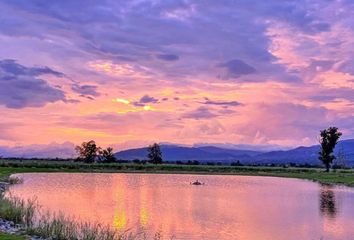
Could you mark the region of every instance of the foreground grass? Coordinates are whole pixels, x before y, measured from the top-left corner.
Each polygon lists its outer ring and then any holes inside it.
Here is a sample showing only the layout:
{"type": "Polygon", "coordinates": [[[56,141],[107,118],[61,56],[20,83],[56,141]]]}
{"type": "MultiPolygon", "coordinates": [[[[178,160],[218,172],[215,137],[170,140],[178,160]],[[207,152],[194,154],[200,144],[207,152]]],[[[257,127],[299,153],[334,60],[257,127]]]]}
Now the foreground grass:
{"type": "Polygon", "coordinates": [[[354,171],[351,169],[333,171],[329,173],[324,172],[324,169],[314,168],[294,168],[272,167],[235,166],[220,166],[198,165],[188,165],[166,164],[155,165],[151,164],[117,163],[105,164],[99,163],[87,164],[78,162],[64,161],[27,160],[0,160],[0,181],[4,181],[10,175],[14,173],[35,172],[113,172],[136,173],[168,173],[172,174],[176,173],[183,174],[234,175],[263,176],[283,177],[305,179],[319,182],[325,184],[338,184],[350,186],[354,186],[354,171]]]}
{"type": "Polygon", "coordinates": [[[0,232],[0,240],[24,240],[27,239],[23,236],[12,235],[3,233],[0,232]]]}
{"type": "MultiPolygon", "coordinates": [[[[152,237],[148,238],[144,232],[139,232],[135,233],[131,232],[120,232],[108,226],[97,223],[81,222],[75,221],[75,219],[68,218],[62,214],[53,214],[49,212],[43,213],[40,208],[36,200],[23,200],[19,198],[15,198],[10,196],[5,197],[3,194],[0,194],[0,218],[21,226],[18,233],[27,234],[34,236],[41,237],[41,239],[72,240],[145,240],[150,239],[155,240],[162,240],[163,238],[160,234],[156,234],[152,237]]],[[[25,239],[25,236],[1,234],[0,239],[25,239]]]]}

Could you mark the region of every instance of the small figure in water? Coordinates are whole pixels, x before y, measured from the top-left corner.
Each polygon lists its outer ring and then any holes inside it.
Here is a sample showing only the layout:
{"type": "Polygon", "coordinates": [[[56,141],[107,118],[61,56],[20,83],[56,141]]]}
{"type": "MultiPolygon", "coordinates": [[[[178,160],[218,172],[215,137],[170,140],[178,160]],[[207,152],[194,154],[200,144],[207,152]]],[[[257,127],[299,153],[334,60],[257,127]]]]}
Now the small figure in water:
{"type": "Polygon", "coordinates": [[[204,185],[204,183],[202,183],[197,180],[197,181],[189,183],[192,185],[204,185]]]}

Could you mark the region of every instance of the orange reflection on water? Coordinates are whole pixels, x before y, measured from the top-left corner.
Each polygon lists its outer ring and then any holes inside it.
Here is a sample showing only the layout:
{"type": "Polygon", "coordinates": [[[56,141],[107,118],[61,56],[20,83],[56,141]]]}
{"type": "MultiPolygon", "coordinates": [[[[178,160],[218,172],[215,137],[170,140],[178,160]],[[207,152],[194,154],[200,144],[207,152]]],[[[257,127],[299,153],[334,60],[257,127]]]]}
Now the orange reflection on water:
{"type": "Polygon", "coordinates": [[[119,230],[124,230],[126,226],[127,223],[126,212],[124,197],[125,196],[124,192],[124,188],[115,188],[115,205],[114,214],[113,227],[119,230]]]}
{"type": "Polygon", "coordinates": [[[300,180],[262,177],[228,176],[165,175],[131,174],[80,174],[55,173],[51,174],[23,174],[24,184],[12,186],[10,190],[12,194],[25,198],[36,196],[43,207],[52,211],[61,211],[70,216],[74,216],[82,221],[89,221],[107,224],[121,231],[145,229],[150,236],[159,230],[166,237],[174,236],[178,239],[283,239],[350,239],[354,234],[353,226],[354,222],[353,190],[346,188],[326,188],[315,183],[300,180]],[[197,179],[206,183],[202,186],[193,186],[188,183],[197,179]]]}
{"type": "MultiPolygon", "coordinates": [[[[148,196],[148,192],[146,188],[140,188],[140,205],[139,203],[140,209],[140,224],[144,227],[146,227],[148,225],[149,217],[147,206],[148,196]]],[[[144,179],[142,179],[142,183],[144,186],[144,179]]]]}

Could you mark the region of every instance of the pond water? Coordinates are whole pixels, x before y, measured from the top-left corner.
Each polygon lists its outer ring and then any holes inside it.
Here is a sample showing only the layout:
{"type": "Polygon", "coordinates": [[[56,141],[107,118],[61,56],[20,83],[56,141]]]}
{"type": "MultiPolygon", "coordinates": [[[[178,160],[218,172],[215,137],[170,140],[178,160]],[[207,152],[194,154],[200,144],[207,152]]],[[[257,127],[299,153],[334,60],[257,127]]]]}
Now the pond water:
{"type": "Polygon", "coordinates": [[[325,186],[312,182],[303,180],[267,177],[229,176],[137,174],[79,173],[37,173],[33,174],[19,174],[25,183],[11,186],[9,192],[13,195],[26,199],[36,196],[42,208],[62,212],[69,216],[86,221],[101,222],[123,231],[129,229],[145,229],[150,234],[160,231],[165,238],[174,236],[174,239],[214,239],[271,240],[312,239],[316,240],[337,239],[354,239],[354,190],[350,188],[325,186]],[[199,186],[191,185],[190,182],[198,180],[206,184],[199,186]]]}

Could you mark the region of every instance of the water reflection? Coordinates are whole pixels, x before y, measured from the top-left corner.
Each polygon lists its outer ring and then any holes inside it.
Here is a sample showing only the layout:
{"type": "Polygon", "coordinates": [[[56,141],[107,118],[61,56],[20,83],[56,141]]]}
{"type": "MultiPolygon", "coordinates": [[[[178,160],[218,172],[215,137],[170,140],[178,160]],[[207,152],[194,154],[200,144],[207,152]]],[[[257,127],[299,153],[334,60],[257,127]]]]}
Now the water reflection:
{"type": "MultiPolygon", "coordinates": [[[[148,196],[148,190],[145,188],[141,188],[140,191],[140,203],[139,205],[140,209],[140,213],[139,215],[140,219],[140,223],[142,227],[146,227],[148,224],[149,217],[147,204],[148,196]]],[[[145,185],[144,180],[143,178],[141,184],[145,185]]]]}
{"type": "Polygon", "coordinates": [[[338,209],[337,208],[336,198],[335,194],[333,190],[333,186],[327,185],[322,184],[321,186],[319,199],[320,201],[320,211],[323,217],[327,217],[333,219],[336,217],[338,209]]]}
{"type": "Polygon", "coordinates": [[[125,199],[124,188],[118,188],[116,189],[115,190],[115,197],[116,201],[115,206],[113,223],[113,227],[117,229],[118,230],[123,230],[126,228],[127,222],[126,212],[125,199]]]}
{"type": "Polygon", "coordinates": [[[60,211],[84,221],[94,221],[109,225],[121,231],[146,229],[149,237],[160,231],[166,239],[174,235],[178,239],[198,240],[203,239],[237,240],[270,239],[274,240],[323,239],[335,240],[350,239],[354,234],[354,204],[354,191],[350,189],[345,191],[335,187],[321,186],[315,183],[301,180],[264,177],[225,176],[165,175],[143,174],[74,174],[55,173],[51,174],[25,174],[21,176],[24,180],[23,184],[10,186],[10,191],[14,196],[29,198],[35,196],[43,207],[52,211],[60,211]],[[198,179],[206,184],[201,186],[194,186],[189,183],[198,179]]]}

